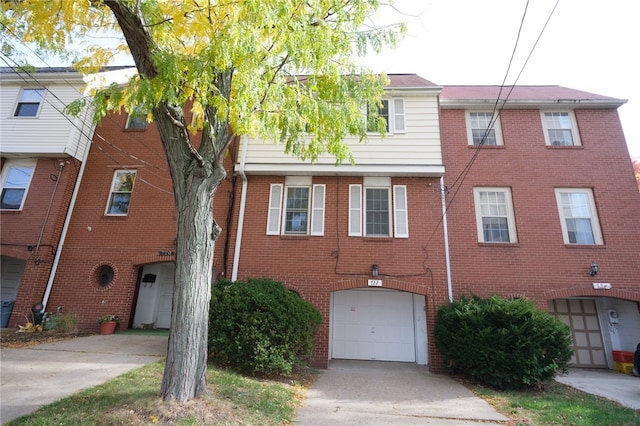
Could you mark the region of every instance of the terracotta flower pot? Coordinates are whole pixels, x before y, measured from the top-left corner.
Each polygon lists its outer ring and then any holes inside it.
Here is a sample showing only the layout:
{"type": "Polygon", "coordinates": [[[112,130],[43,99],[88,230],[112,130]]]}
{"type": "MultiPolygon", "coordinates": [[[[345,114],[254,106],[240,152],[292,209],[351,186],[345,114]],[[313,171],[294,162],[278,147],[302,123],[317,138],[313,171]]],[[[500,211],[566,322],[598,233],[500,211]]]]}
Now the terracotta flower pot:
{"type": "Polygon", "coordinates": [[[100,334],[106,335],[107,334],[114,334],[117,323],[116,321],[106,321],[108,322],[104,322],[100,323],[100,334]]]}

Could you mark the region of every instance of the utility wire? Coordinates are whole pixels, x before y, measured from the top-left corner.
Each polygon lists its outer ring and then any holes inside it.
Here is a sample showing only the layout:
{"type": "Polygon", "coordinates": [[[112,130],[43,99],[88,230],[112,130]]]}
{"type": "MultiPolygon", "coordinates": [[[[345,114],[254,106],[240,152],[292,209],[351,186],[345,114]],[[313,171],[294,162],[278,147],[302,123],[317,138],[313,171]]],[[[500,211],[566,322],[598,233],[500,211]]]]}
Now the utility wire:
{"type": "Polygon", "coordinates": [[[448,191],[455,186],[455,190],[445,208],[445,212],[441,214],[440,218],[426,244],[430,242],[438,228],[443,221],[446,214],[451,206],[484,145],[489,132],[493,127],[497,121],[505,105],[509,99],[515,87],[545,30],[558,5],[560,0],[557,0],[555,4],[528,55],[508,93],[501,102],[500,97],[505,87],[505,83],[510,71],[518,46],[525,18],[528,10],[529,0],[527,0],[520,24],[516,40],[509,63],[492,112],[492,117],[474,154],[454,181],[451,188],[441,188],[441,191],[448,191]]]}
{"type": "MultiPolygon", "coordinates": [[[[26,83],[31,83],[22,74],[26,74],[34,81],[42,86],[58,100],[61,104],[66,106],[66,104],[52,92],[48,89],[46,89],[46,85],[42,85],[41,82],[30,73],[26,71],[22,72],[19,71],[7,61],[5,56],[2,54],[2,61],[17,75],[26,83]]],[[[45,97],[44,97],[43,101],[47,103],[75,127],[80,133],[83,136],[92,144],[92,140],[91,136],[86,134],[84,129],[78,126],[78,124],[62,111],[52,102],[45,97]]],[[[113,161],[120,167],[125,170],[130,170],[130,168],[121,164],[121,163],[110,154],[106,152],[103,148],[96,144],[95,146],[103,153],[113,161]]],[[[136,179],[162,192],[173,195],[173,191],[168,191],[151,183],[137,175],[136,179]]],[[[112,143],[108,142],[106,138],[98,135],[100,139],[115,147],[112,143]]]]}

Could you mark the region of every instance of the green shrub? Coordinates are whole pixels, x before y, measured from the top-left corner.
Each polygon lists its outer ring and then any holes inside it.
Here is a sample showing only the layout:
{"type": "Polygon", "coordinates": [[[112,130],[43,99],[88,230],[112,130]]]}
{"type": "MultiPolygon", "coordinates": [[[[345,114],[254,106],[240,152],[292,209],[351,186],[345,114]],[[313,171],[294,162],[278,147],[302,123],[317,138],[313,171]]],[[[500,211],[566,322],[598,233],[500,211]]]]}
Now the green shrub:
{"type": "Polygon", "coordinates": [[[210,353],[216,362],[227,364],[245,373],[258,374],[290,374],[294,366],[303,364],[309,361],[312,355],[314,333],[322,321],[321,314],[309,303],[281,283],[266,279],[249,279],[245,282],[232,282],[226,280],[214,283],[212,290],[208,344],[210,353]]]}
{"type": "Polygon", "coordinates": [[[532,386],[554,377],[558,370],[565,370],[572,356],[570,331],[569,327],[553,316],[536,308],[533,302],[525,299],[507,300],[496,295],[483,300],[475,296],[471,298],[462,297],[460,301],[439,307],[434,333],[437,345],[444,358],[445,365],[455,372],[496,389],[517,389],[528,386],[532,386]]]}

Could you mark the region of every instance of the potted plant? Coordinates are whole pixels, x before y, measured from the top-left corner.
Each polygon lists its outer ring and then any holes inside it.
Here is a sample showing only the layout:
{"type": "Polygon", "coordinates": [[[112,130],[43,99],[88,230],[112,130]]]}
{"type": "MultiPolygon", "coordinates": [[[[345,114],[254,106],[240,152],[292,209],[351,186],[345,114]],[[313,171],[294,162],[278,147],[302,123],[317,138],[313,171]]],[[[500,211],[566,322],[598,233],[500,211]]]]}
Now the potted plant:
{"type": "Polygon", "coordinates": [[[100,325],[100,334],[111,334],[115,333],[115,329],[120,320],[117,315],[113,315],[107,314],[108,315],[103,315],[99,317],[97,321],[100,325]]]}

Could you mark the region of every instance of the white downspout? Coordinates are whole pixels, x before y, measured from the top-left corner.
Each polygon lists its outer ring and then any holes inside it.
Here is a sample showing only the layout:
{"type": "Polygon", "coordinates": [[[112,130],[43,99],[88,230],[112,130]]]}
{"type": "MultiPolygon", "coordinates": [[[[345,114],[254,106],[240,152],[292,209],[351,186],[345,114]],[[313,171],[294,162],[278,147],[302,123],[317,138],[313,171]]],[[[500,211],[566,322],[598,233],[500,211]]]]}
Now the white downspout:
{"type": "Polygon", "coordinates": [[[76,181],[73,193],[70,202],[58,245],[53,263],[42,302],[43,308],[43,313],[46,309],[47,303],[49,298],[59,263],[63,247],[65,241],[74,207],[77,196],[87,162],[91,145],[91,138],[86,146],[81,165],[76,181]]]}
{"type": "Polygon", "coordinates": [[[440,178],[440,183],[442,206],[443,223],[444,239],[447,279],[448,297],[451,304],[453,301],[453,293],[451,277],[450,257],[448,239],[447,215],[446,200],[445,196],[446,192],[444,184],[444,179],[442,175],[440,178]]]}
{"type": "Polygon", "coordinates": [[[242,238],[245,209],[248,181],[244,170],[248,146],[248,142],[247,138],[244,138],[242,148],[239,166],[237,171],[242,179],[242,188],[237,232],[233,261],[231,281],[236,281],[237,279],[239,265],[240,253],[242,238]]]}

